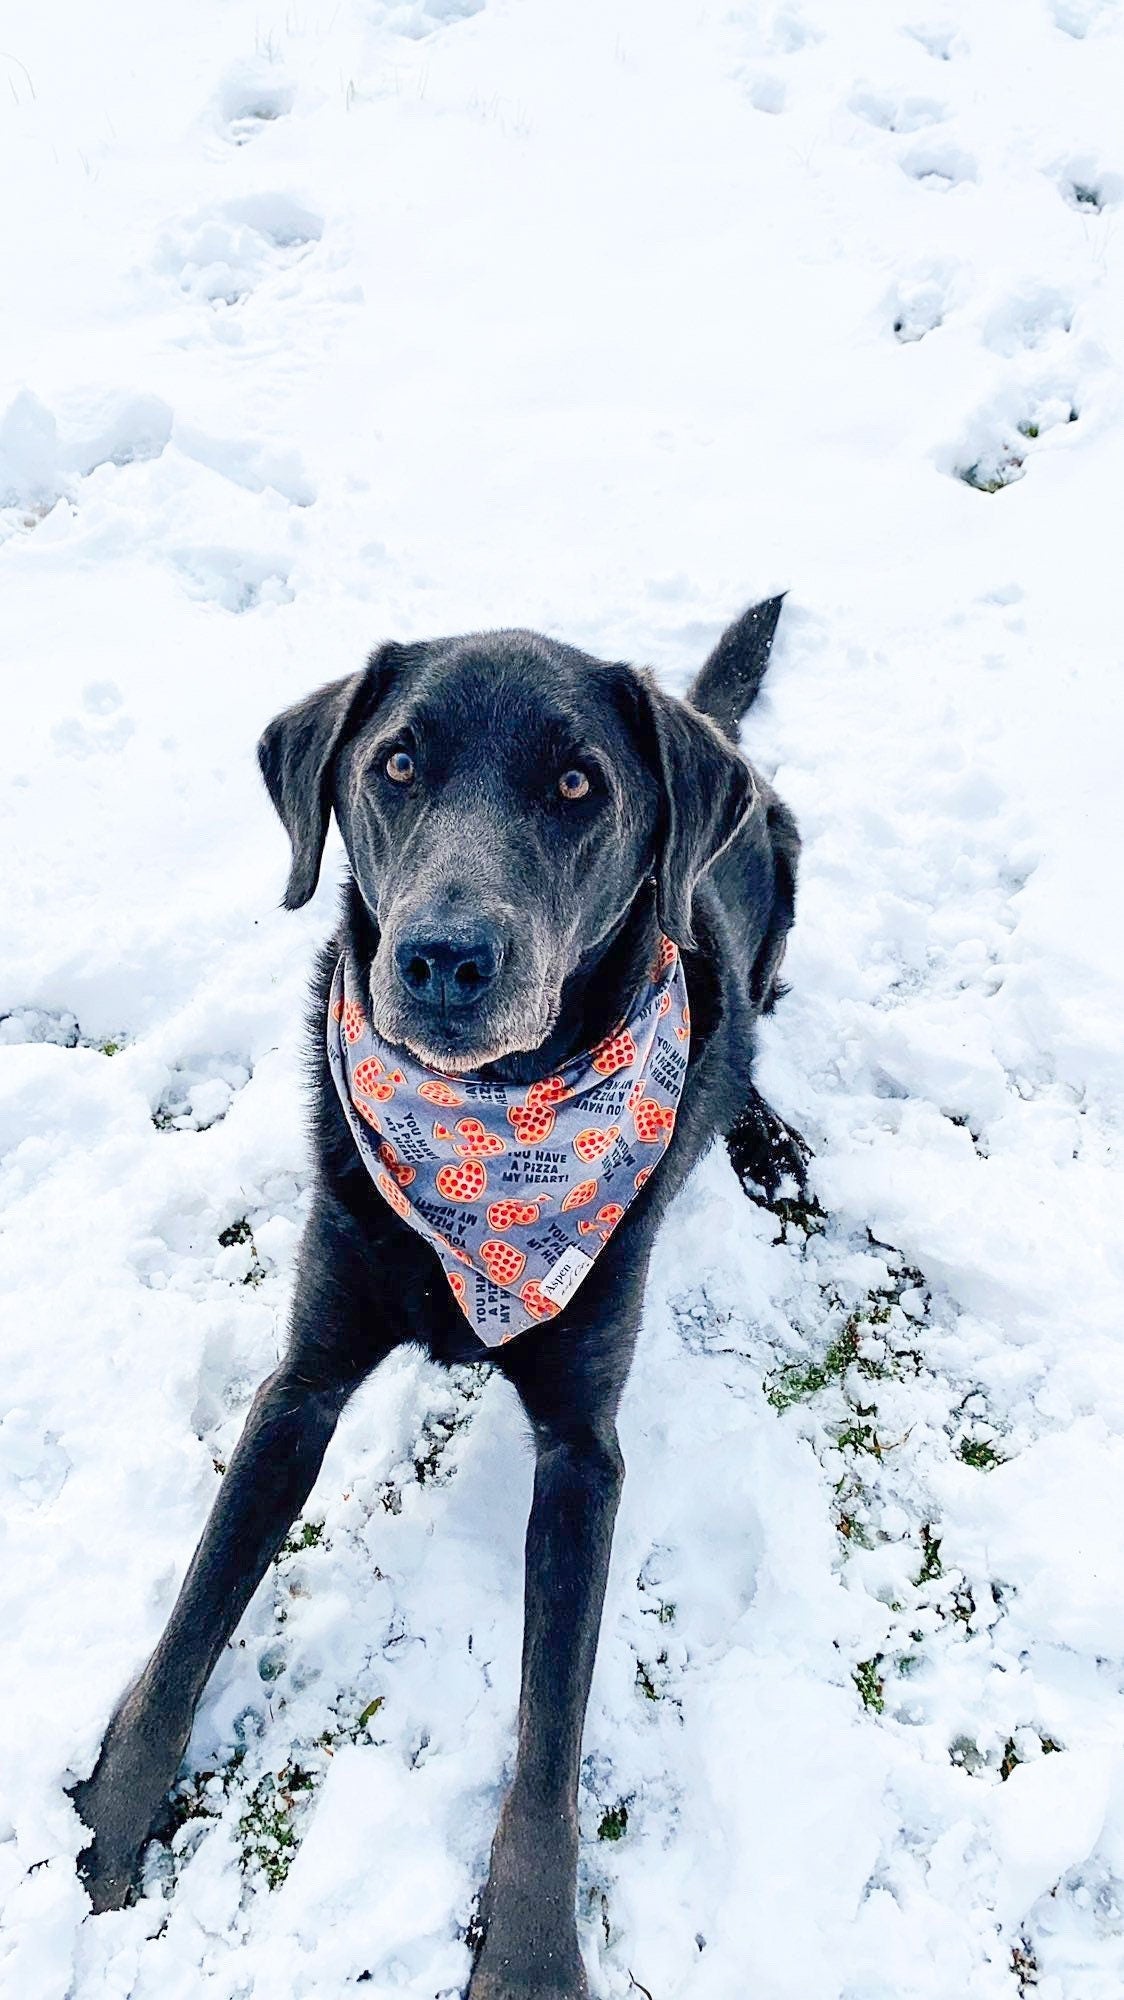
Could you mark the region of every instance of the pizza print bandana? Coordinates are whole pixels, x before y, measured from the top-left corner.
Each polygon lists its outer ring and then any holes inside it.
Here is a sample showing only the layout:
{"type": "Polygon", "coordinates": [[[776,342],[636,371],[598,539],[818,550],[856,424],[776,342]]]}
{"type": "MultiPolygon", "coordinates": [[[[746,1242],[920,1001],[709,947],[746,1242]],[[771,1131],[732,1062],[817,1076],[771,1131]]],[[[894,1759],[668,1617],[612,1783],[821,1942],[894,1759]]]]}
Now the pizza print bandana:
{"type": "Polygon", "coordinates": [[[393,1210],[435,1248],[454,1298],[483,1343],[491,1347],[562,1311],[670,1142],[687,1066],[690,1027],[685,980],[676,946],[662,937],[657,958],[626,1020],[593,1049],[527,1086],[441,1074],[380,1039],[370,1022],[351,968],[342,956],[333,976],[326,1045],[333,1077],[363,1160],[379,1192],[393,1210]]]}

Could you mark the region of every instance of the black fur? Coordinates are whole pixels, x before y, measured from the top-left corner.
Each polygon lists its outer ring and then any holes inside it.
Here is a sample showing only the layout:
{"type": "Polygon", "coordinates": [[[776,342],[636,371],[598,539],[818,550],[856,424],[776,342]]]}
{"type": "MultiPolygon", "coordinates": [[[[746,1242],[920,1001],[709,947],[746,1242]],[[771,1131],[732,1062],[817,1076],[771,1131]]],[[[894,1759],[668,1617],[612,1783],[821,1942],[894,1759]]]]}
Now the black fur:
{"type": "Polygon", "coordinates": [[[790,814],[727,741],[760,683],[782,601],[754,607],[724,638],[694,685],[696,707],[669,699],[649,677],[523,632],[380,649],[365,670],[305,700],[270,724],[259,747],[263,776],[293,844],[286,905],[299,906],[315,889],[330,810],[335,809],[350,860],[338,930],[319,958],[309,1012],[317,1194],[302,1245],[287,1356],[258,1394],[164,1637],[109,1725],[97,1768],[74,1797],[95,1838],[82,1865],[97,1910],[125,1900],[143,1843],[184,1751],[195,1705],[221,1649],[309,1491],[346,1398],[390,1350],[411,1340],[443,1364],[487,1358],[518,1393],[533,1430],[537,1473],[527,1536],[525,1630],[516,1773],[494,1840],[470,2000],[578,2000],[587,1992],[574,1921],[580,1742],[623,1467],[614,1422],[637,1334],[649,1249],[662,1212],[715,1136],[735,1134],[742,1169],[774,1184],[786,1170],[801,1177],[804,1154],[752,1088],[754,1019],[772,1003],[793,904],[799,840],[790,814]],[[433,1251],[381,1201],[357,1153],[323,1054],[329,984],[342,946],[385,994],[406,1042],[415,1036],[449,1054],[515,1043],[483,1063],[486,1073],[526,1081],[607,1034],[625,1012],[663,929],[681,945],[693,1021],[689,1068],[674,1135],[665,1155],[565,1311],[495,1349],[483,1349],[453,1300],[433,1251]],[[504,943],[502,971],[463,1024],[395,987],[387,943],[407,919],[471,927],[478,904],[504,943]],[[558,806],[557,769],[580,757],[592,780],[580,810],[558,806]],[[417,764],[407,792],[386,779],[397,745],[417,764]],[[539,1010],[545,1027],[533,1046],[517,1040],[518,1024],[539,1010]]]}

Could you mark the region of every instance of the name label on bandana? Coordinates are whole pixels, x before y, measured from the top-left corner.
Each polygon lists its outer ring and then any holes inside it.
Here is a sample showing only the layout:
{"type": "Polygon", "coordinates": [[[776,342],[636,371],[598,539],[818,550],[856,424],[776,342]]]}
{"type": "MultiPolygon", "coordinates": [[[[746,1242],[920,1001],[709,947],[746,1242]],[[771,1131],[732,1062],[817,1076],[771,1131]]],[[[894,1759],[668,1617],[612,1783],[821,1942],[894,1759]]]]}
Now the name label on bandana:
{"type": "Polygon", "coordinates": [[[676,946],[663,937],[654,963],[625,1020],[595,1048],[526,1086],[438,1073],[377,1036],[350,964],[341,956],[333,978],[327,1026],[327,1052],[336,1088],[363,1161],[380,1195],[436,1251],[456,1302],[483,1343],[492,1347],[562,1310],[579,1287],[669,1144],[687,1067],[690,1025],[686,986],[676,946]]]}

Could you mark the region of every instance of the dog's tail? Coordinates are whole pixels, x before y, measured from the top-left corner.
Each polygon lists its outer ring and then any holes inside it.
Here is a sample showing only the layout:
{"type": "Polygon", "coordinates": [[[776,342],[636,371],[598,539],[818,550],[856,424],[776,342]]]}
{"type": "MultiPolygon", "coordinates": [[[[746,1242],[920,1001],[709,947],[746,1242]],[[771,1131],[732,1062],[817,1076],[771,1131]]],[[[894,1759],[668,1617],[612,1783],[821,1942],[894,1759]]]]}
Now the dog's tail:
{"type": "Polygon", "coordinates": [[[688,699],[695,708],[712,720],[733,743],[737,741],[739,723],[756,699],[766,671],[785,594],[755,603],[725,632],[688,691],[688,699]]]}

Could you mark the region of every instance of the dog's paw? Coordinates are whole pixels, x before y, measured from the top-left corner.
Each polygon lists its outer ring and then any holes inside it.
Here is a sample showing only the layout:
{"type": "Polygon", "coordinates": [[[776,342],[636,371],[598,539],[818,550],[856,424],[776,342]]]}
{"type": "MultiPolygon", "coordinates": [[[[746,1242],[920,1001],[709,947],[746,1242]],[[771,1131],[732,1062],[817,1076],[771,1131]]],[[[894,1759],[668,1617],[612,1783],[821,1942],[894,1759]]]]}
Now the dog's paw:
{"type": "Polygon", "coordinates": [[[89,1896],[94,1914],[124,1908],[136,1880],[143,1835],[134,1843],[100,1786],[91,1778],[74,1788],[69,1795],[80,1819],[93,1837],[77,1858],[78,1875],[89,1896]]]}
{"type": "Polygon", "coordinates": [[[560,1975],[545,1965],[542,1971],[523,1975],[500,1967],[491,1970],[482,1957],[474,1973],[465,2000],[589,2000],[588,1984],[579,1959],[577,1972],[560,1975]]]}
{"type": "Polygon", "coordinates": [[[93,1774],[72,1788],[69,1795],[80,1820],[93,1837],[78,1856],[78,1870],[96,1913],[123,1908],[136,1882],[141,1856],[164,1798],[174,1778],[186,1739],[186,1732],[154,1728],[138,1687],[124,1700],[110,1724],[93,1774]]]}
{"type": "Polygon", "coordinates": [[[801,1134],[782,1120],[755,1090],[726,1139],[731,1163],[747,1194],[761,1193],[770,1207],[782,1199],[793,1200],[818,1212],[818,1206],[809,1192],[808,1168],[812,1158],[811,1149],[801,1134]]]}

